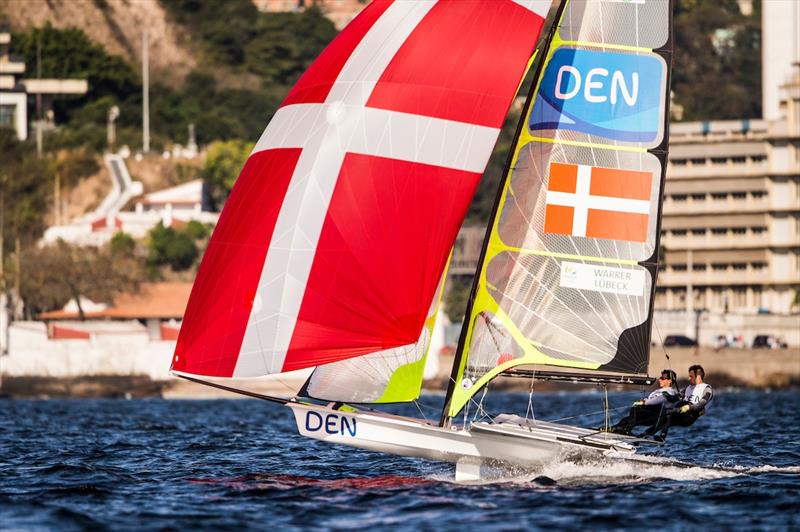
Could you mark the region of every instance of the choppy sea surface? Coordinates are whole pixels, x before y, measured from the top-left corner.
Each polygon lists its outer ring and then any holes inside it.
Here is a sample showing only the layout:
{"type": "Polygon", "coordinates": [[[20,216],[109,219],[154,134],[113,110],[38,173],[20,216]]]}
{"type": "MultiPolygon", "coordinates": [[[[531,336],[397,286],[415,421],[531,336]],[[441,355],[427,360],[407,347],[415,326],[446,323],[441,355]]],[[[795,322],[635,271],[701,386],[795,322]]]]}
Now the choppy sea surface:
{"type": "MultiPolygon", "coordinates": [[[[476,486],[453,483],[453,465],[390,456],[317,442],[298,436],[289,409],[256,400],[34,400],[0,402],[0,530],[269,529],[360,529],[366,527],[412,530],[539,529],[727,529],[800,530],[800,392],[759,392],[718,391],[712,411],[689,429],[673,429],[666,445],[641,452],[680,461],[691,465],[641,464],[594,461],[561,461],[532,473],[515,472],[476,486]]],[[[537,419],[555,419],[603,410],[600,393],[542,394],[533,397],[537,419]]],[[[525,411],[528,395],[494,393],[489,406],[496,411],[525,411]]],[[[639,395],[635,393],[613,393],[609,399],[615,418],[639,395]]],[[[429,395],[421,400],[423,412],[434,418],[443,398],[429,395]]],[[[601,414],[567,420],[587,427],[601,423],[601,414]]],[[[419,413],[412,404],[394,409],[411,416],[419,413]]]]}

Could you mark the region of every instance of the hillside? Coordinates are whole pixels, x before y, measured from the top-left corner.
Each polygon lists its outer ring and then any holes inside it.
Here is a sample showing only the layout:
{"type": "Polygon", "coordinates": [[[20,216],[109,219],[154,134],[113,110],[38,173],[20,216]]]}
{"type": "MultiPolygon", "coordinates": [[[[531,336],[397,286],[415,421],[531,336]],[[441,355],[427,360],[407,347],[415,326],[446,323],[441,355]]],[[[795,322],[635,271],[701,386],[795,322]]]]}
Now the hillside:
{"type": "Polygon", "coordinates": [[[131,64],[141,64],[142,28],[148,28],[150,44],[150,60],[154,75],[165,82],[182,82],[185,77],[198,63],[198,53],[193,48],[183,27],[172,22],[159,2],[150,0],[0,0],[0,14],[4,15],[12,31],[19,32],[31,26],[39,27],[49,23],[56,28],[78,27],[86,33],[91,40],[103,46],[110,54],[120,56],[131,64]]]}

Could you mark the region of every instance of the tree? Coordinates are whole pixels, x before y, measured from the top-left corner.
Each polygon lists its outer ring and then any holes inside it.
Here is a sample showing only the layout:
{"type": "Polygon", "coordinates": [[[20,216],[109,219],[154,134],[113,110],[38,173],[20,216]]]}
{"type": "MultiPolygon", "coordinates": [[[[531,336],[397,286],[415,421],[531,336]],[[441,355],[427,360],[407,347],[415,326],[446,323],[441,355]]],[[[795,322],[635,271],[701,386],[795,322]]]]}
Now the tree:
{"type": "Polygon", "coordinates": [[[49,159],[37,159],[31,144],[17,141],[14,131],[7,128],[0,128],[0,195],[3,199],[2,231],[7,246],[12,244],[14,238],[18,237],[25,243],[40,237],[44,229],[44,214],[51,203],[53,183],[52,167],[49,159]]]}
{"type": "Polygon", "coordinates": [[[210,234],[211,230],[211,226],[200,222],[195,220],[190,220],[187,224],[184,230],[186,234],[195,240],[202,240],[208,238],[210,234]]]}
{"type": "Polygon", "coordinates": [[[151,267],[156,267],[168,265],[175,271],[183,271],[192,266],[198,256],[199,252],[194,240],[185,231],[177,231],[172,228],[158,224],[149,232],[149,253],[146,264],[151,267]]]}
{"type": "Polygon", "coordinates": [[[445,296],[445,312],[452,323],[458,323],[464,320],[464,315],[472,285],[472,277],[464,276],[453,276],[449,278],[448,287],[445,296]]]}
{"type": "Polygon", "coordinates": [[[134,257],[136,242],[129,234],[121,231],[115,233],[109,243],[109,249],[112,257],[126,257],[130,258],[134,257]]]}
{"type": "Polygon", "coordinates": [[[71,299],[76,300],[80,319],[85,319],[85,315],[81,302],[81,296],[100,302],[111,303],[118,293],[137,289],[141,273],[137,262],[128,257],[114,257],[108,248],[85,248],[71,245],[60,240],[53,245],[43,247],[31,246],[22,252],[21,265],[25,273],[21,278],[21,295],[25,305],[26,313],[31,317],[45,311],[61,308],[71,299]]]}
{"type": "Polygon", "coordinates": [[[209,147],[204,166],[201,173],[205,181],[209,196],[214,207],[221,208],[227,198],[254,145],[241,140],[230,140],[222,142],[215,142],[209,147]]]}
{"type": "Polygon", "coordinates": [[[683,120],[697,120],[755,118],[761,115],[761,99],[760,2],[754,2],[754,10],[750,16],[744,16],[736,0],[679,0],[676,4],[674,14],[674,65],[672,87],[675,94],[675,101],[683,107],[683,120]]]}

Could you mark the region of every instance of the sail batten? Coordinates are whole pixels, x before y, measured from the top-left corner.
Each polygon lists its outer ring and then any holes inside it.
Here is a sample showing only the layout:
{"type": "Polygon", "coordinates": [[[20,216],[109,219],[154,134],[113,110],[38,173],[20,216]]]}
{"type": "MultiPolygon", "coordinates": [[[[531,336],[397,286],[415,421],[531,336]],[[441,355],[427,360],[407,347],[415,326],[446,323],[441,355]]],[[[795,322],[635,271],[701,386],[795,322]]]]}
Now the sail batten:
{"type": "Polygon", "coordinates": [[[667,141],[671,2],[620,2],[613,0],[565,0],[562,4],[526,105],[476,275],[442,422],[457,414],[470,398],[495,377],[522,364],[540,364],[640,376],[647,373],[667,141]]]}

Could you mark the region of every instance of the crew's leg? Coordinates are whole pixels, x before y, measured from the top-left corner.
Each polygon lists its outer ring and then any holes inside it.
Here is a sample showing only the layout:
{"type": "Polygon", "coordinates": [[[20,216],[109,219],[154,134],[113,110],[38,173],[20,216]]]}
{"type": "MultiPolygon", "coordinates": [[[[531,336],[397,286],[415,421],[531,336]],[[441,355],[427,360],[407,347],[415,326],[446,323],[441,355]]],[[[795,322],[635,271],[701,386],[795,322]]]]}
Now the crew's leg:
{"type": "Polygon", "coordinates": [[[610,428],[610,432],[621,434],[629,434],[635,425],[637,407],[633,406],[635,407],[631,407],[627,416],[621,419],[615,425],[610,428]]]}
{"type": "Polygon", "coordinates": [[[674,426],[687,427],[692,425],[696,421],[699,416],[696,412],[690,411],[682,414],[677,412],[672,414],[671,418],[671,425],[674,426]]]}
{"type": "Polygon", "coordinates": [[[642,405],[632,407],[629,412],[628,416],[622,419],[611,428],[611,432],[622,434],[630,435],[634,427],[640,425],[652,425],[656,422],[661,411],[661,405],[642,405]]]}

